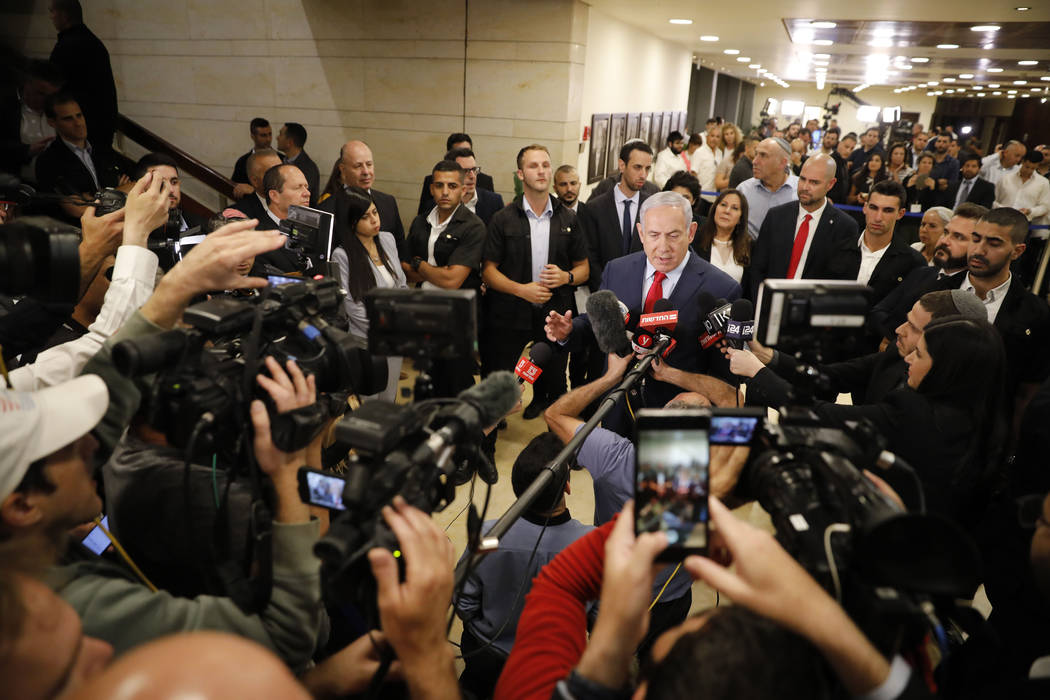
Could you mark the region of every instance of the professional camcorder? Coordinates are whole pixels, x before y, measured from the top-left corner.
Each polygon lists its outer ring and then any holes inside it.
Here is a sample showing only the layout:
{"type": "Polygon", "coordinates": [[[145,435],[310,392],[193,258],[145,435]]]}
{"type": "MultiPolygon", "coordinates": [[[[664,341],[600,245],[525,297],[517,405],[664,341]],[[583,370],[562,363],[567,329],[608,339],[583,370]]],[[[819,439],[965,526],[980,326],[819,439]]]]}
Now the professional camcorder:
{"type": "MultiPolygon", "coordinates": [[[[272,356],[281,363],[293,358],[304,372],[315,376],[319,392],[375,393],[386,385],[387,367],[384,359],[371,357],[358,340],[331,324],[345,296],[336,280],[322,279],[280,284],[255,297],[236,299],[220,295],[186,309],[183,318],[189,330],[174,330],[117,344],[113,351],[113,362],[125,376],[136,377],[156,373],[144,402],[149,424],[165,432],[169,442],[197,454],[209,454],[234,445],[245,429],[249,403],[253,398],[270,399],[256,388],[256,377],[265,356],[272,356]]],[[[275,417],[274,442],[284,451],[300,450],[316,435],[326,417],[321,410],[310,407],[275,417]],[[283,420],[291,424],[280,429],[283,420]]]]}
{"type": "Polygon", "coordinates": [[[12,296],[29,296],[42,301],[75,303],[78,299],[80,282],[79,232],[74,228],[46,217],[23,217],[14,222],[0,226],[0,293],[12,296]]]}

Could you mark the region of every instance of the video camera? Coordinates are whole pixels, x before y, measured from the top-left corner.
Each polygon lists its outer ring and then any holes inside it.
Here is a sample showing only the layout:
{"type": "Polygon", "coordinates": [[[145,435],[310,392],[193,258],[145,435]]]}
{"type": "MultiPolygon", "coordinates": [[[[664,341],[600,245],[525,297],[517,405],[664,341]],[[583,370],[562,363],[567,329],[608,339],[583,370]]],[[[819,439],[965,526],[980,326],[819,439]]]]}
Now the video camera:
{"type": "Polygon", "coordinates": [[[75,228],[46,217],[23,217],[13,222],[0,226],[0,293],[12,296],[29,296],[42,301],[76,303],[79,297],[80,279],[80,263],[79,254],[80,234],[75,228]]]}
{"type": "MultiPolygon", "coordinates": [[[[318,392],[352,392],[363,395],[375,393],[387,385],[387,364],[383,358],[373,358],[356,339],[328,322],[340,307],[345,294],[336,280],[324,279],[281,284],[256,297],[237,299],[220,295],[186,309],[183,318],[189,330],[175,330],[119,343],[113,349],[114,364],[125,376],[134,377],[157,373],[144,400],[148,424],[164,431],[169,442],[194,454],[208,454],[233,447],[244,432],[249,403],[253,398],[270,399],[256,388],[255,376],[265,356],[272,356],[281,363],[293,358],[304,372],[315,376],[318,392]]],[[[303,448],[317,433],[327,416],[322,404],[274,417],[274,443],[285,452],[303,448]]]]}

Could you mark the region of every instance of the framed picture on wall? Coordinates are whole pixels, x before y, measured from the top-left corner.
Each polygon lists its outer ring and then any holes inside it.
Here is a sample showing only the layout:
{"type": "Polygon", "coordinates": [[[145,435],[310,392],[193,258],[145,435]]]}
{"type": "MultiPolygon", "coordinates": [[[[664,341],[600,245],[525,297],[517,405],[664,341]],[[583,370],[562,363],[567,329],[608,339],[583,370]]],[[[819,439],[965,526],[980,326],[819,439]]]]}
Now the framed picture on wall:
{"type": "Polygon", "coordinates": [[[597,182],[605,177],[610,114],[593,114],[592,118],[587,180],[588,184],[597,182]]]}
{"type": "Polygon", "coordinates": [[[661,112],[654,112],[652,116],[652,123],[648,141],[649,145],[655,154],[662,150],[662,146],[665,139],[666,133],[670,130],[664,129],[664,114],[661,112]]]}
{"type": "Polygon", "coordinates": [[[648,144],[651,131],[652,123],[652,113],[641,113],[639,116],[639,127],[636,137],[648,144]]]}
{"type": "Polygon", "coordinates": [[[630,113],[627,118],[627,123],[624,141],[637,138],[639,133],[640,115],[639,113],[630,113]]]}
{"type": "Polygon", "coordinates": [[[619,152],[625,140],[627,117],[626,113],[612,114],[609,130],[608,147],[608,155],[606,165],[606,177],[613,175],[618,172],[618,160],[619,152]]]}

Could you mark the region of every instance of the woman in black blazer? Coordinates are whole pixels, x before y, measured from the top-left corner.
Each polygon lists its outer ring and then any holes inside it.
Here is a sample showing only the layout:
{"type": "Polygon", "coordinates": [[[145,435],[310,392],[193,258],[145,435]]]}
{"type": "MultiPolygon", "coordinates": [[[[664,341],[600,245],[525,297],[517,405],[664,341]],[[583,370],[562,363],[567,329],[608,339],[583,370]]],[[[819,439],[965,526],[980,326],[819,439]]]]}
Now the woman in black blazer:
{"type": "MultiPolygon", "coordinates": [[[[854,406],[816,400],[812,408],[819,417],[835,424],[867,419],[885,439],[888,448],[915,468],[923,487],[928,511],[949,517],[966,526],[974,526],[985,510],[995,488],[1002,485],[1006,433],[1003,387],[1006,361],[1001,339],[994,327],[986,321],[952,316],[929,322],[915,350],[904,358],[908,366],[907,382],[877,403],[854,406]]],[[[786,382],[763,365],[749,350],[728,350],[733,373],[751,378],[748,388],[748,402],[784,404],[786,382]]]]}
{"type": "Polygon", "coordinates": [[[719,194],[709,210],[709,216],[699,223],[692,245],[698,256],[709,262],[738,282],[746,295],[751,285],[749,272],[751,263],[753,241],[747,230],[748,212],[747,199],[736,189],[726,189],[719,194]]]}

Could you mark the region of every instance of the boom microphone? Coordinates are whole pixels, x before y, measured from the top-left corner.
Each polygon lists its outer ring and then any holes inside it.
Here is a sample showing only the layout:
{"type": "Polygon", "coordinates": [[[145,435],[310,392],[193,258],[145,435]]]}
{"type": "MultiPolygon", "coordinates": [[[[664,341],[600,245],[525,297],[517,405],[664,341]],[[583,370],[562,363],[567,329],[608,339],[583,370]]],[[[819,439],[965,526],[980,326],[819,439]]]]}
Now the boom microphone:
{"type": "Polygon", "coordinates": [[[737,349],[743,349],[745,342],[752,339],[754,335],[754,308],[752,302],[746,299],[739,299],[733,302],[730,313],[730,318],[726,325],[725,336],[732,346],[737,349]]]}
{"type": "Polygon", "coordinates": [[[631,346],[627,339],[625,331],[624,315],[620,307],[620,302],[611,290],[601,290],[590,295],[587,300],[586,309],[599,350],[606,354],[614,352],[622,357],[631,354],[631,346]]]}
{"type": "Polygon", "coordinates": [[[518,384],[521,385],[527,382],[532,386],[542,373],[544,367],[554,354],[549,344],[541,342],[535,342],[530,350],[529,357],[520,359],[515,368],[514,372],[518,379],[518,384]]]}

